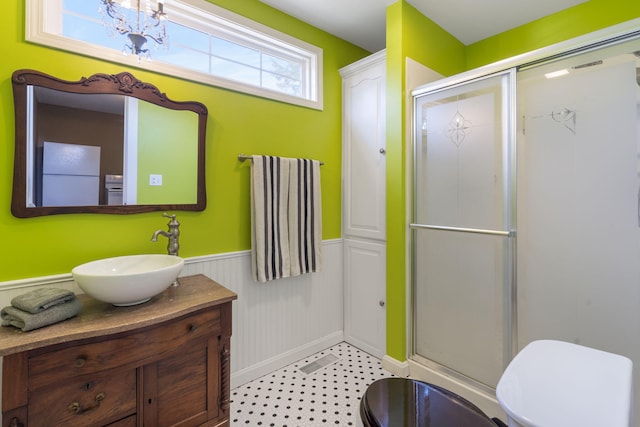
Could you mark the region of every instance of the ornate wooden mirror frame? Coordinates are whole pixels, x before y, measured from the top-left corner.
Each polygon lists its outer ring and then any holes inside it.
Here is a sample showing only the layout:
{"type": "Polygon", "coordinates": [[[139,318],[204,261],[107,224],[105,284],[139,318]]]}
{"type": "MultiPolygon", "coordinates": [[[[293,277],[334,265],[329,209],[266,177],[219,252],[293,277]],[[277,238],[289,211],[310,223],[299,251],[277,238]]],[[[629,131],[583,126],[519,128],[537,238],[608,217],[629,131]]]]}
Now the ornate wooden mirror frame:
{"type": "MultiPolygon", "coordinates": [[[[83,213],[126,214],[156,211],[179,210],[202,211],[206,206],[205,175],[205,149],[207,113],[206,105],[193,101],[182,102],[171,100],[154,85],[140,81],[127,71],[113,75],[97,73],[87,78],[83,77],[78,81],[67,81],[33,70],[19,70],[13,73],[12,79],[15,107],[15,144],[13,188],[11,210],[14,216],[22,218],[56,214],[83,213]],[[33,160],[33,154],[28,154],[29,147],[33,145],[28,143],[28,110],[27,93],[29,87],[41,87],[72,94],[114,94],[136,98],[172,110],[190,111],[197,114],[197,161],[197,186],[195,203],[177,204],[139,204],[76,206],[47,206],[27,205],[27,186],[34,178],[27,180],[27,175],[33,168],[26,163],[33,160]]],[[[176,146],[171,149],[180,150],[180,141],[175,141],[176,146]]]]}

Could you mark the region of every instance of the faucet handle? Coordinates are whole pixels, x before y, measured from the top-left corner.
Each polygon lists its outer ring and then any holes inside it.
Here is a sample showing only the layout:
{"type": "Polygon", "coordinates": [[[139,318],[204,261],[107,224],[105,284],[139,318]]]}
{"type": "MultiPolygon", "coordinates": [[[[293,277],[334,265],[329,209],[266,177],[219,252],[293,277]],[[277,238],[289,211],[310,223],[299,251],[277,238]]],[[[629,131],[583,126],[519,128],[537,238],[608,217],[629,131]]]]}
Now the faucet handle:
{"type": "Polygon", "coordinates": [[[164,217],[169,218],[170,218],[168,225],[171,229],[171,227],[176,227],[176,228],[181,224],[177,221],[176,217],[176,214],[169,214],[165,212],[163,214],[164,217]]]}

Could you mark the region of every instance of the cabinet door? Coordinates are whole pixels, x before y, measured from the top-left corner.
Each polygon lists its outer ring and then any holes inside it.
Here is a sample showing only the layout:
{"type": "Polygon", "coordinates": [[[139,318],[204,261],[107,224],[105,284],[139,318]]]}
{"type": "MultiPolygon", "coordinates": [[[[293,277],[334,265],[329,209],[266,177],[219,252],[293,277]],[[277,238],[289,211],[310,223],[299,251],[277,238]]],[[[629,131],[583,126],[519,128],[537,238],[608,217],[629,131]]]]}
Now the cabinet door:
{"type": "Polygon", "coordinates": [[[144,391],[143,395],[144,415],[144,425],[151,425],[159,427],[168,426],[198,426],[217,417],[219,412],[219,361],[217,343],[217,337],[209,340],[193,342],[182,349],[155,363],[147,365],[143,368],[144,391]]]}
{"type": "Polygon", "coordinates": [[[344,235],[381,240],[386,240],[385,151],[385,60],[374,63],[352,73],[343,69],[343,125],[344,187],[344,235]]]}
{"type": "Polygon", "coordinates": [[[379,358],[385,355],[386,333],[386,312],[385,308],[386,288],[386,252],[384,244],[374,242],[345,239],[344,243],[345,257],[345,335],[346,341],[363,350],[379,358]]]}

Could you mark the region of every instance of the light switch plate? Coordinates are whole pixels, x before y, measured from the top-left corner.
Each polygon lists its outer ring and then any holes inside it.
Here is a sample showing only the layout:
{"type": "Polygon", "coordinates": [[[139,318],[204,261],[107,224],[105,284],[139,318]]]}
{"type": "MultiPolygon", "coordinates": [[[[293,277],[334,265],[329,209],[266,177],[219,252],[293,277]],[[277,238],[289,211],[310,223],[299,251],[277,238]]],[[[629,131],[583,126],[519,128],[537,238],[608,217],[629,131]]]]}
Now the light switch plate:
{"type": "Polygon", "coordinates": [[[162,175],[158,174],[150,174],[149,177],[149,185],[152,186],[161,186],[162,184],[162,175]]]}

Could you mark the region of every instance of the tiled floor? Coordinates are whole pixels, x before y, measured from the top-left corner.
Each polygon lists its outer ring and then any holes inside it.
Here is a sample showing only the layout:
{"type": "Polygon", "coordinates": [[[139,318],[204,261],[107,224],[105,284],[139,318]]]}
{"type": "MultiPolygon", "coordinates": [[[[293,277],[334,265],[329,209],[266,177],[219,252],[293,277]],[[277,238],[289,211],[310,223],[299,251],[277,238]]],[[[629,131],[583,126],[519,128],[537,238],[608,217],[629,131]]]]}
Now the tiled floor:
{"type": "Polygon", "coordinates": [[[360,399],[367,386],[377,379],[394,376],[382,368],[380,360],[345,343],[341,343],[328,349],[232,390],[231,395],[231,426],[307,427],[335,425],[344,426],[354,426],[361,425],[357,422],[360,399]]]}

